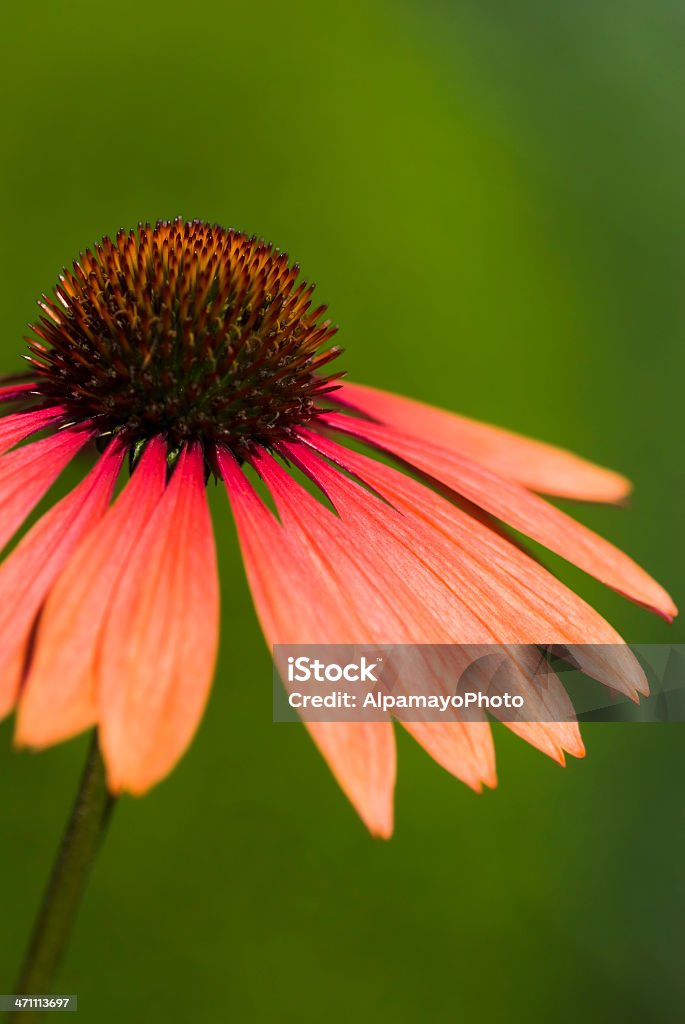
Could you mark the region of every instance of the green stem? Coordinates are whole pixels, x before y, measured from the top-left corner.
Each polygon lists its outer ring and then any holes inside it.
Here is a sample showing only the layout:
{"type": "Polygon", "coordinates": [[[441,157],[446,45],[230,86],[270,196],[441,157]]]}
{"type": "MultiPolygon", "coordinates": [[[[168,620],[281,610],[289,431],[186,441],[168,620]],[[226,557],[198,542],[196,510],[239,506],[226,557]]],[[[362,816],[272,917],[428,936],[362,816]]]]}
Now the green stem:
{"type": "MultiPolygon", "coordinates": [[[[86,884],[115,802],[107,790],[104,766],[99,749],[97,736],[94,732],[80,784],[45,894],[36,920],[31,938],[14,992],[18,995],[46,995],[51,993],[55,978],[68,944],[86,884]]],[[[44,1017],[40,1011],[12,1011],[8,1017],[8,1023],[27,1024],[44,1017]]]]}

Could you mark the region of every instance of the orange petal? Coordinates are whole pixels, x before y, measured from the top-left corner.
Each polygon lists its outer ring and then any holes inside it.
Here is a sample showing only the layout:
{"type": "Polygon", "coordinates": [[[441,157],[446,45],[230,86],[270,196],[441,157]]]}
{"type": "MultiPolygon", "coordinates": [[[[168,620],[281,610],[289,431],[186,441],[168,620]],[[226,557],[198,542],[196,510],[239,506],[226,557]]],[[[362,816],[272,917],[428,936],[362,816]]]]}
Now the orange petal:
{"type": "Polygon", "coordinates": [[[384,722],[311,722],[306,724],[309,732],[345,794],[371,833],[379,838],[389,838],[393,831],[393,810],[392,801],[396,772],[396,748],[391,724],[384,722]]]}
{"type": "Polygon", "coordinates": [[[403,722],[404,728],[410,733],[432,758],[449,772],[459,778],[477,792],[481,791],[483,783],[491,788],[497,785],[494,748],[491,729],[487,722],[403,722]]]}
{"type": "Polygon", "coordinates": [[[20,699],[15,736],[16,743],[40,747],[62,740],[93,724],[97,718],[98,708],[94,669],[97,648],[114,590],[140,535],[164,489],[166,477],[166,446],[161,439],[153,439],[148,445],[133,475],[114,504],[108,508],[102,520],[83,539],[52,589],[40,617],[29,673],[20,699]]]}
{"type": "Polygon", "coordinates": [[[0,386],[0,402],[11,402],[19,400],[24,400],[30,397],[30,392],[36,389],[36,382],[23,382],[21,383],[16,383],[0,386]]]}
{"type": "MultiPolygon", "coordinates": [[[[459,546],[449,533],[441,534],[435,523],[415,515],[411,504],[434,499],[448,515],[453,509],[448,502],[394,470],[328,442],[321,442],[322,448],[332,455],[343,453],[346,465],[383,494],[390,494],[393,481],[399,495],[406,486],[413,495],[399,512],[319,460],[314,462],[295,445],[282,445],[283,449],[318,481],[338,511],[343,526],[353,530],[355,520],[361,533],[345,538],[345,545],[360,552],[392,604],[387,613],[387,627],[394,631],[390,638],[373,637],[373,642],[486,645],[508,645],[502,649],[515,685],[509,688],[524,695],[528,710],[545,721],[525,724],[531,738],[539,734],[538,746],[549,751],[548,737],[555,736],[554,757],[562,747],[571,752],[583,746],[566,692],[551,671],[541,693],[529,664],[531,652],[526,647],[550,635],[549,617],[534,608],[525,619],[510,577],[499,578],[473,558],[473,534],[466,532],[459,546]],[[392,618],[396,608],[402,617],[400,627],[392,618]]],[[[620,645],[620,638],[589,607],[587,613],[599,621],[620,645]]],[[[518,557],[527,558],[517,549],[493,534],[518,557]]],[[[466,527],[474,521],[455,509],[466,527]]],[[[364,607],[363,586],[354,599],[364,607]]],[[[423,673],[434,673],[434,666],[427,662],[423,673]]],[[[434,687],[440,686],[440,674],[435,672],[434,687]]],[[[338,586],[346,586],[346,572],[338,586]]],[[[477,528],[491,534],[481,523],[477,528]]],[[[451,527],[459,527],[456,518],[451,527]]]]}
{"type": "Polygon", "coordinates": [[[335,394],[334,400],[359,411],[381,422],[404,431],[416,439],[425,440],[464,455],[502,476],[533,490],[550,495],[588,501],[613,503],[622,501],[631,490],[631,483],[619,474],[599,466],[563,449],[411,399],[366,386],[345,383],[335,394]]]}
{"type": "Polygon", "coordinates": [[[598,535],[534,494],[515,483],[498,476],[472,460],[424,441],[418,442],[407,435],[391,428],[365,422],[350,416],[331,414],[325,418],[336,429],[366,441],[396,456],[445,485],[497,518],[558,554],[632,600],[660,614],[669,621],[677,614],[677,609],[667,592],[629,557],[598,535]]]}
{"type": "Polygon", "coordinates": [[[59,407],[51,407],[51,408],[7,415],[0,418],[0,455],[3,454],[16,444],[58,419],[63,413],[63,409],[59,407]]]}
{"type": "Polygon", "coordinates": [[[65,431],[35,442],[0,457],[0,549],[2,549],[73,457],[91,437],[91,432],[86,429],[65,431]]]}
{"type": "MultiPolygon", "coordinates": [[[[272,492],[285,527],[284,534],[299,546],[296,561],[301,567],[310,558],[305,584],[313,605],[306,618],[309,640],[302,635],[302,618],[298,624],[298,642],[338,644],[445,643],[445,615],[449,604],[452,620],[482,639],[478,621],[414,553],[415,536],[408,538],[402,517],[322,463],[317,463],[317,474],[330,471],[323,488],[331,494],[337,486],[350,488],[350,503],[338,502],[339,491],[332,495],[340,513],[339,519],[293,481],[271,458],[259,458],[255,464],[272,492]],[[368,502],[379,518],[369,512],[368,502]],[[378,533],[379,520],[384,525],[378,533]]],[[[494,776],[494,761],[482,767],[482,744],[461,744],[462,759],[452,752],[449,769],[471,786],[477,776],[486,782],[494,776]]],[[[428,661],[422,665],[422,671],[433,676],[436,668],[428,661]]],[[[304,459],[308,453],[300,446],[298,450],[304,459]]],[[[467,733],[473,723],[464,723],[467,733]]]]}
{"type": "Polygon", "coordinates": [[[577,758],[583,758],[585,754],[585,748],[579,732],[573,723],[535,722],[507,722],[507,727],[520,738],[558,762],[562,767],[565,763],[564,750],[577,758]]]}
{"type": "Polygon", "coordinates": [[[51,587],[83,535],[88,532],[104,513],[123,459],[123,450],[113,445],[101,458],[85,479],[68,495],[59,502],[37,522],[0,566],[0,717],[13,708],[21,678],[22,656],[28,646],[35,618],[51,587]]]}
{"type": "MultiPolygon", "coordinates": [[[[262,503],[232,457],[227,452],[220,452],[219,461],[235,519],[246,571],[258,615],[268,644],[325,642],[329,636],[335,635],[338,643],[344,642],[349,632],[348,612],[355,613],[347,606],[342,610],[340,598],[317,578],[315,563],[318,555],[285,530],[262,503]]],[[[390,722],[362,723],[304,723],[344,792],[372,834],[387,838],[392,832],[395,773],[395,745],[390,722]]]]}
{"type": "Polygon", "coordinates": [[[429,529],[435,533],[433,544],[442,543],[443,551],[437,558],[454,589],[467,593],[470,604],[485,619],[489,619],[494,639],[501,644],[561,645],[570,649],[586,673],[635,700],[638,694],[648,694],[648,685],[641,666],[617,632],[590,606],[515,544],[425,486],[391,467],[307,431],[300,434],[314,448],[357,475],[403,514],[415,530],[429,529]]]}
{"type": "Polygon", "coordinates": [[[134,548],[116,588],[98,654],[96,672],[100,695],[101,741],[111,790],[142,794],[169,773],[189,745],[202,717],[212,682],[218,642],[219,604],[216,558],[212,527],[205,490],[203,459],[201,448],[193,443],[181,453],[170,482],[134,548]]]}

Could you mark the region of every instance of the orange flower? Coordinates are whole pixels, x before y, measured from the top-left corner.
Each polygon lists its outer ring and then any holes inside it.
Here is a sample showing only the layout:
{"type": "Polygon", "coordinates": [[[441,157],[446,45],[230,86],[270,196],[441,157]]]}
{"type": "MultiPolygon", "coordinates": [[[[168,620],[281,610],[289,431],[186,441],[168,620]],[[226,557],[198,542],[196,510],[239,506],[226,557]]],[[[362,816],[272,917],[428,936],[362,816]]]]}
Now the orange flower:
{"type": "MultiPolygon", "coordinates": [[[[565,451],[374,389],[345,383],[322,371],[340,350],[327,346],[334,330],[285,255],[241,233],[175,220],[105,240],[61,276],[54,301],[44,298],[27,376],[0,389],[2,407],[20,409],[0,419],[0,541],[6,545],[70,460],[95,441],[101,454],[82,482],[37,521],[0,565],[0,712],[17,711],[16,741],[39,749],[97,724],[111,790],[141,793],[168,774],[186,749],[202,716],[213,677],[219,630],[219,596],[213,534],[205,490],[208,476],[224,479],[255,604],[268,643],[504,643],[623,644],[610,625],[507,536],[502,523],[539,542],[631,599],[669,619],[677,612],[667,593],[627,556],[536,494],[617,502],[629,491],[626,480],[565,451]],[[257,473],[274,500],[277,516],[262,499],[249,476],[257,473]],[[420,473],[422,482],[373,456],[381,452],[420,473]],[[113,503],[112,495],[125,458],[132,471],[113,503]],[[315,484],[314,495],[291,475],[295,467],[315,484]],[[343,443],[352,437],[370,452],[363,455],[343,443]]],[[[391,724],[377,723],[309,723],[307,727],[346,793],[373,834],[391,833],[396,748],[391,724]]],[[[405,723],[433,758],[475,789],[496,783],[492,740],[487,722],[405,723]]],[[[562,764],[565,751],[582,757],[583,745],[575,722],[543,722],[508,726],[562,764]]],[[[613,664],[592,663],[594,676],[632,696],[646,692],[645,678],[625,647],[626,657],[613,664]]],[[[560,682],[552,683],[552,699],[566,700],[560,682]]]]}

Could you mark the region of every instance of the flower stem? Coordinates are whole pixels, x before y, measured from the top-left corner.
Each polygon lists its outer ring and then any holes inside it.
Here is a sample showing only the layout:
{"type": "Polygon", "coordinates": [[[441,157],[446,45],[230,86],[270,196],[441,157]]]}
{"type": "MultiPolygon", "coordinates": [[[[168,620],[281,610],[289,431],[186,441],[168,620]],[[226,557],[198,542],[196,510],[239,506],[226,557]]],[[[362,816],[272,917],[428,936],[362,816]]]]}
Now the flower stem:
{"type": "MultiPolygon", "coordinates": [[[[15,990],[16,995],[46,995],[52,992],[52,986],[67,947],[90,871],[104,835],[115,801],[107,790],[104,766],[98,744],[97,732],[94,732],[80,784],[35,924],[15,990]]],[[[43,1018],[41,1011],[11,1011],[7,1022],[27,1022],[43,1018]]]]}

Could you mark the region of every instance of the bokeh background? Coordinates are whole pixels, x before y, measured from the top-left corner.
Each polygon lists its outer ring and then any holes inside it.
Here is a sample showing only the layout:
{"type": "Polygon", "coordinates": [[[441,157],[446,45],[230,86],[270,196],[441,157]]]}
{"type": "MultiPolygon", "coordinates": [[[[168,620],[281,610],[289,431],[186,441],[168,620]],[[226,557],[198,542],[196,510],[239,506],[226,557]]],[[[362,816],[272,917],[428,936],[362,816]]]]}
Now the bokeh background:
{"type": "MultiPolygon", "coordinates": [[[[577,515],[628,550],[683,600],[683,439],[685,192],[685,9],[671,0],[518,1],[316,2],[93,3],[26,0],[4,9],[0,59],[3,98],[0,269],[2,371],[17,368],[34,301],[78,250],[120,227],[177,214],[222,222],[271,238],[300,262],[339,324],[352,376],[566,445],[630,474],[637,486],[630,510],[581,508],[577,515]]],[[[61,979],[62,990],[78,993],[83,1017],[95,1021],[483,1021],[676,1021],[681,1019],[685,841],[682,786],[685,725],[596,725],[584,728],[589,757],[563,770],[498,728],[499,789],[479,799],[400,735],[396,838],[386,844],[370,840],[300,726],[271,723],[270,659],[253,616],[225,500],[214,494],[224,591],[221,661],[208,713],[190,752],[172,776],[144,800],[124,799],[118,808],[61,979]]],[[[11,725],[0,726],[0,989],[8,993],[84,758],[84,738],[37,756],[11,751],[11,725]]],[[[682,640],[684,636],[560,563],[548,560],[633,642],[682,640]]]]}

